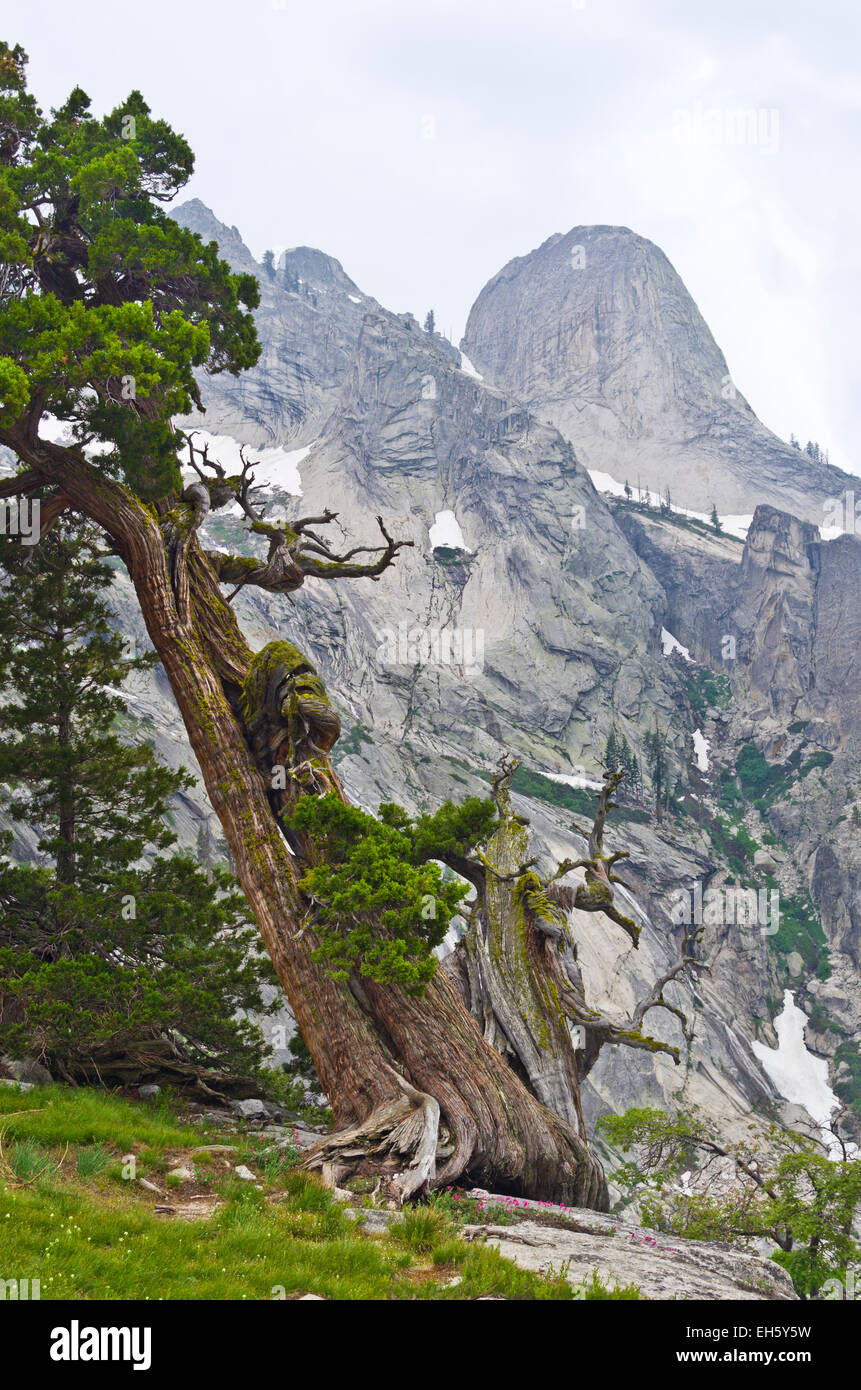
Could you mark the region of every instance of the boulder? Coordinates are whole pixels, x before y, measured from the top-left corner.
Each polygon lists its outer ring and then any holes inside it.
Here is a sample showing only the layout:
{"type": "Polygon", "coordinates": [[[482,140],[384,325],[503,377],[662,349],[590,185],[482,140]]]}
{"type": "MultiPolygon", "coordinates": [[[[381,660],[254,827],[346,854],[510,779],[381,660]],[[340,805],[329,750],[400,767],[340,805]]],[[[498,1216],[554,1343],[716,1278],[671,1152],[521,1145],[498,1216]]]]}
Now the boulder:
{"type": "Polygon", "coordinates": [[[399,1211],[374,1208],[360,1208],[344,1207],[344,1215],[351,1217],[357,1221],[360,1229],[367,1234],[383,1234],[393,1225],[403,1220],[403,1213],[399,1211]]]}
{"type": "Polygon", "coordinates": [[[238,1118],[248,1121],[258,1121],[262,1122],[269,1118],[268,1109],[264,1101],[258,1098],[230,1101],[230,1107],[238,1118]]]}
{"type": "Polygon", "coordinates": [[[796,1297],[789,1276],[781,1267],[758,1255],[724,1243],[690,1240],[657,1232],[612,1216],[581,1209],[567,1209],[565,1227],[550,1227],[528,1219],[511,1226],[465,1226],[461,1233],[466,1240],[485,1240],[521,1267],[541,1273],[564,1272],[569,1283],[576,1286],[592,1279],[593,1270],[608,1287],[636,1285],[645,1298],[659,1300],[723,1301],[792,1300],[796,1297]]]}
{"type": "Polygon", "coordinates": [[[3,1056],[0,1060],[9,1076],[15,1081],[27,1083],[31,1085],[53,1085],[53,1077],[47,1068],[40,1062],[33,1058],[14,1059],[8,1056],[3,1056]]]}
{"type": "Polygon", "coordinates": [[[168,1181],[172,1179],[176,1182],[182,1183],[195,1181],[197,1176],[195,1169],[191,1164],[186,1162],[169,1171],[166,1176],[168,1181]]]}

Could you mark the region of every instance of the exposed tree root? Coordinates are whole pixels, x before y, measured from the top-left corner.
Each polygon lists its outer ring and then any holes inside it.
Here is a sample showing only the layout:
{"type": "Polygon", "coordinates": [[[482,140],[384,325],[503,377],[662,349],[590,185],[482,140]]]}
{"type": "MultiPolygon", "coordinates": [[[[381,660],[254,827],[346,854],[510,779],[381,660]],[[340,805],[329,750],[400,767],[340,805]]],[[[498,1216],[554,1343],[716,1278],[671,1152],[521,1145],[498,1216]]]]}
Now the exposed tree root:
{"type": "Polygon", "coordinates": [[[431,1186],[436,1176],[436,1156],[439,1137],[440,1106],[433,1097],[412,1087],[403,1077],[392,1071],[404,1095],[377,1108],[363,1123],[328,1136],[309,1155],[303,1166],[311,1170],[319,1168],[325,1180],[333,1186],[358,1170],[371,1170],[380,1176],[382,1189],[399,1206],[431,1186]],[[409,1163],[403,1171],[396,1171],[403,1156],[409,1156],[409,1163]]]}

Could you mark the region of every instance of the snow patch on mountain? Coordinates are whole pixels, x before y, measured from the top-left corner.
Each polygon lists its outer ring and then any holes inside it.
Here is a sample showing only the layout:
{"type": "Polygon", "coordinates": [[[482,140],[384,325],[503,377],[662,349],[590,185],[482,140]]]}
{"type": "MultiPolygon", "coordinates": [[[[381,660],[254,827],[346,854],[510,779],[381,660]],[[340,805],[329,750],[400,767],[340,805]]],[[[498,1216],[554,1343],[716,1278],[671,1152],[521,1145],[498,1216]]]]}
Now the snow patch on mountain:
{"type": "Polygon", "coordinates": [[[668,657],[676,652],[682,655],[685,660],[690,662],[692,660],[689,649],[679,642],[666,628],[661,627],[661,637],[663,652],[663,656],[668,657]]]}
{"type": "Polygon", "coordinates": [[[441,547],[461,550],[469,553],[473,553],[465,542],[462,531],[453,511],[449,510],[444,510],[436,513],[434,523],[428,530],[432,550],[441,547]]]}
{"type": "MultiPolygon", "coordinates": [[[[823,1139],[829,1146],[833,1157],[840,1157],[839,1148],[827,1128],[834,1111],[841,1103],[828,1084],[828,1062],[823,1058],[817,1058],[808,1051],[804,1039],[808,1016],[796,1005],[793,992],[787,989],[784,993],[784,1008],[773,1022],[779,1046],[774,1049],[753,1039],[750,1046],[778,1091],[786,1100],[804,1107],[813,1119],[823,1130],[823,1139]]],[[[857,1158],[861,1155],[853,1145],[852,1157],[857,1158]]]]}
{"type": "Polygon", "coordinates": [[[604,783],[589,778],[583,774],[566,774],[543,771],[542,774],[551,780],[576,788],[591,790],[601,790],[604,783]]]}
{"type": "Polygon", "coordinates": [[[460,370],[477,381],[484,381],[483,375],[479,373],[465,353],[461,351],[460,370]]]}
{"type": "Polygon", "coordinates": [[[701,730],[697,729],[693,735],[693,745],[694,757],[698,770],[702,772],[708,772],[710,767],[709,752],[709,742],[705,738],[701,730]]]}

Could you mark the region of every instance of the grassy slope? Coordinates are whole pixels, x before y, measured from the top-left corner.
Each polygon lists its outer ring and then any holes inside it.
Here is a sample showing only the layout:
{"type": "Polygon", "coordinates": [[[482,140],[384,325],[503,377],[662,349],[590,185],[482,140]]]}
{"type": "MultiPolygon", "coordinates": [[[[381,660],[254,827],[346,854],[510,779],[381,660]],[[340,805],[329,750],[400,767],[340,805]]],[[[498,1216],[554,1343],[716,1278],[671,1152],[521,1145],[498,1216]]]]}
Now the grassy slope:
{"type": "MultiPolygon", "coordinates": [[[[228,1135],[235,1154],[197,1163],[200,1180],[189,1189],[218,1197],[218,1210],[199,1220],[156,1215],[155,1204],[185,1201],[165,1183],[164,1173],[204,1143],[225,1140],[182,1123],[166,1109],[134,1104],[93,1088],[73,1090],[57,1086],[24,1093],[0,1086],[0,1279],[40,1279],[42,1299],[216,1300],[269,1299],[311,1292],[332,1299],[472,1299],[489,1293],[517,1299],[576,1299],[579,1294],[560,1278],[541,1278],[518,1268],[490,1248],[462,1243],[445,1208],[425,1207],[408,1213],[403,1225],[382,1236],[365,1236],[321,1183],[296,1169],[264,1170],[258,1149],[249,1137],[228,1135]],[[123,1175],[123,1156],[134,1153],[138,1177],[147,1176],[168,1194],[159,1198],[123,1175]],[[234,1177],[229,1166],[246,1161],[260,1177],[263,1191],[234,1177]]],[[[608,1297],[597,1285],[579,1297],[608,1297]]]]}

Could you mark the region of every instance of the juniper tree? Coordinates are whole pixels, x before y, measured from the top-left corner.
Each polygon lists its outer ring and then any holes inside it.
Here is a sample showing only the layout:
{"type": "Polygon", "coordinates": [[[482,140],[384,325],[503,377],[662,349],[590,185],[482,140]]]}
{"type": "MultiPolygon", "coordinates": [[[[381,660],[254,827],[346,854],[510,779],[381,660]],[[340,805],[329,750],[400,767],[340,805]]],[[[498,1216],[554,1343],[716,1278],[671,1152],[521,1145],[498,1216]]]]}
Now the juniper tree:
{"type": "Polygon", "coordinates": [[[243,897],[225,873],[206,874],[190,857],[170,852],[177,838],[167,825],[168,797],[192,784],[189,775],[164,768],[146,743],[125,744],[111,726],[126,708],[119,689],[129,675],[153,665],[154,655],[128,656],[104,598],[114,573],[93,550],[93,536],[84,527],[55,527],[31,556],[12,540],[0,544],[0,688],[4,733],[0,749],[0,781],[11,789],[4,798],[7,815],[37,828],[40,867],[0,858],[0,1049],[17,1053],[36,1051],[68,1079],[129,1072],[166,1052],[174,1059],[176,1073],[194,1074],[194,1063],[255,1069],[264,1053],[260,1030],[233,1020],[237,1010],[263,1009],[259,987],[263,973],[251,950],[255,935],[243,897]]]}
{"type": "Polygon", "coordinates": [[[394,562],[401,545],[379,520],[382,544],[339,553],[322,533],[334,514],[270,523],[254,500],[252,459],[233,475],[183,437],[172,420],[202,405],[198,375],[248,369],[260,355],[252,316],[260,294],[253,276],[233,274],[212,244],[174,223],[164,211],[194,169],[191,148],[134,93],[102,119],[78,87],[51,116],[42,116],[26,89],[24,53],[4,45],[0,50],[0,442],[16,454],[22,469],[0,494],[38,496],[45,530],[70,507],[97,524],[128,570],[148,631],[174,694],[239,878],[340,1126],[363,1125],[377,1134],[377,1156],[399,1166],[392,1185],[399,1195],[470,1172],[533,1195],[606,1203],[606,1186],[583,1134],[542,1106],[483,1035],[452,982],[437,970],[420,998],[389,982],[334,980],[314,958],[315,934],[299,930],[309,906],[298,883],[317,858],[312,835],[296,830],[289,845],[280,819],[304,794],[344,793],[328,757],[341,727],[319,677],[302,653],[280,642],[253,657],[228,600],[241,584],[287,595],[310,575],[326,580],[378,576],[394,562]],[[199,530],[211,510],[238,502],[250,529],[268,542],[268,557],[203,550],[199,530]],[[71,423],[75,444],[54,443],[43,423],[48,413],[71,423]],[[184,485],[180,455],[188,448],[198,481],[184,485]],[[433,1157],[443,1134],[445,1158],[438,1171],[433,1157]]]}

